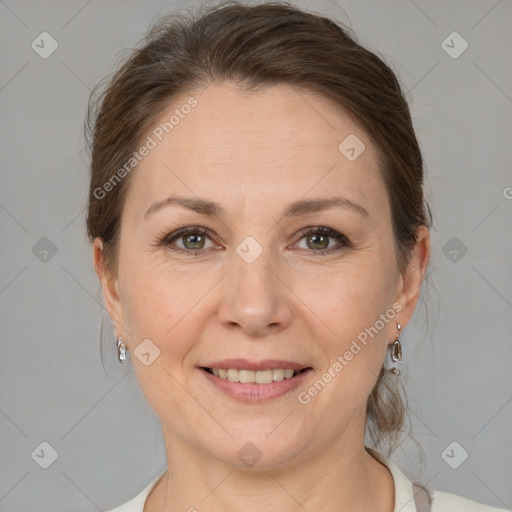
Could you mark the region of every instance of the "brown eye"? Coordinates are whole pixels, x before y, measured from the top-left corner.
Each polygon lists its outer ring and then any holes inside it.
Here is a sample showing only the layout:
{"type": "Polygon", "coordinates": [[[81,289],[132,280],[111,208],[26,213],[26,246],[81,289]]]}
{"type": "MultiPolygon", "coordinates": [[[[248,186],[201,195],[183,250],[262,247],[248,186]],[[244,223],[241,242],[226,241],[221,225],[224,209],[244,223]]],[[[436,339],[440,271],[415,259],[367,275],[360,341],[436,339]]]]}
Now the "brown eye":
{"type": "Polygon", "coordinates": [[[324,250],[328,248],[329,244],[329,236],[316,234],[314,234],[310,236],[305,237],[307,238],[307,242],[306,242],[309,248],[324,250]],[[311,245],[308,244],[311,242],[311,245]]]}
{"type": "MultiPolygon", "coordinates": [[[[347,247],[351,247],[350,241],[342,234],[330,228],[323,227],[312,228],[307,228],[301,232],[302,237],[301,240],[305,239],[305,248],[308,252],[317,253],[314,255],[324,255],[347,247]],[[337,240],[339,244],[329,247],[331,239],[337,240]]],[[[304,247],[299,247],[303,249],[304,247]]]]}
{"type": "Polygon", "coordinates": [[[201,234],[197,235],[198,234],[188,234],[181,237],[181,239],[186,249],[195,250],[204,248],[205,236],[201,234]]]}
{"type": "Polygon", "coordinates": [[[205,245],[210,238],[208,229],[200,227],[187,227],[172,233],[168,235],[161,240],[160,245],[167,247],[174,250],[194,254],[207,253],[209,248],[215,247],[212,241],[209,247],[205,245]]]}

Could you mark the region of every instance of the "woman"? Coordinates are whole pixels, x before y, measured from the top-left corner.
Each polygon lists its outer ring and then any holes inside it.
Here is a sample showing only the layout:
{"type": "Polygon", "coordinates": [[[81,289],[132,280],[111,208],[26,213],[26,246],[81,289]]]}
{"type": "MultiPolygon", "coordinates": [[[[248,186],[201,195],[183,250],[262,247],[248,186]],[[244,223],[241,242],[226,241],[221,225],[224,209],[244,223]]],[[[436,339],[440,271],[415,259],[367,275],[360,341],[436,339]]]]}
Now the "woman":
{"type": "Polygon", "coordinates": [[[273,510],[408,512],[498,511],[462,497],[413,484],[384,454],[365,445],[366,431],[377,444],[397,441],[405,412],[396,388],[401,358],[400,335],[415,309],[430,257],[430,215],[423,196],[423,162],[407,105],[394,74],[382,60],[356,43],[345,30],[333,22],[280,3],[251,7],[234,4],[212,9],[195,20],[165,19],[151,31],[144,49],[135,52],[117,72],[91,112],[91,177],[87,226],[106,306],[115,326],[118,354],[121,363],[129,352],[142,391],[161,422],[169,468],[117,512],[273,510]]]}

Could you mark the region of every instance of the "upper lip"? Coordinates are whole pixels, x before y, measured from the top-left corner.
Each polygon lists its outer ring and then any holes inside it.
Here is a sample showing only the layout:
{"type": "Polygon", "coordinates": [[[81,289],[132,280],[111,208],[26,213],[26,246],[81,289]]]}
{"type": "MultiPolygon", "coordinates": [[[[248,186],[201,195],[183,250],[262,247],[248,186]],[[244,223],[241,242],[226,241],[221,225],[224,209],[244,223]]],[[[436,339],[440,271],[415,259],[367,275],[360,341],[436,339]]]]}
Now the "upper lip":
{"type": "Polygon", "coordinates": [[[301,364],[297,362],[281,360],[267,359],[259,361],[251,361],[241,358],[235,359],[228,359],[206,363],[203,367],[210,368],[231,369],[251,370],[258,371],[256,370],[277,369],[292,369],[296,371],[299,371],[306,368],[310,368],[310,366],[301,364]]]}

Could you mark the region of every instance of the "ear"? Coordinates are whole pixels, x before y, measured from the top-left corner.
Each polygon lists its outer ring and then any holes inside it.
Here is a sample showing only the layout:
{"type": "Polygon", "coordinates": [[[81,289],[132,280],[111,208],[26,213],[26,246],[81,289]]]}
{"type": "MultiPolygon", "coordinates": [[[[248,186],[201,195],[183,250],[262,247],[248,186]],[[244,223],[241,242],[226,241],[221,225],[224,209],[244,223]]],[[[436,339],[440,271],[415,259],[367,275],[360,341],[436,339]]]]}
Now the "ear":
{"type": "MultiPolygon", "coordinates": [[[[104,300],[108,313],[114,324],[119,326],[120,330],[125,323],[122,305],[119,293],[118,279],[106,269],[105,264],[103,250],[103,242],[101,238],[97,237],[94,242],[93,252],[94,258],[94,266],[102,287],[104,300]]],[[[115,335],[120,335],[120,332],[116,332],[115,335]]]]}
{"type": "Polygon", "coordinates": [[[430,258],[430,230],[425,226],[420,226],[417,231],[417,240],[412,252],[412,257],[405,271],[401,276],[398,285],[397,293],[395,301],[402,305],[402,309],[397,317],[398,322],[404,327],[408,324],[415,310],[420,293],[422,283],[425,276],[430,258]]]}

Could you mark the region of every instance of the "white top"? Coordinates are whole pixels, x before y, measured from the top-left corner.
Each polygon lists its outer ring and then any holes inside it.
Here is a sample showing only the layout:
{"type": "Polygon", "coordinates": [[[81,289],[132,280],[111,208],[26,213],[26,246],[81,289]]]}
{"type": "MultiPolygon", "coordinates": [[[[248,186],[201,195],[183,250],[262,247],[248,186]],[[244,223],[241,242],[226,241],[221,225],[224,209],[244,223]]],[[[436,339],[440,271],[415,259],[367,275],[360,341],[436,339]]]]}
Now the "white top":
{"type": "MultiPolygon", "coordinates": [[[[482,504],[454,494],[427,489],[431,497],[430,510],[428,506],[427,494],[422,493],[421,489],[417,487],[413,490],[413,483],[394,463],[379,452],[366,446],[369,453],[389,469],[394,480],[395,502],[394,512],[422,512],[426,511],[437,512],[511,512],[504,509],[500,509],[482,504]]],[[[167,470],[162,471],[153,481],[131,500],[107,512],[142,512],[147,498],[154,486],[167,470]]]]}

